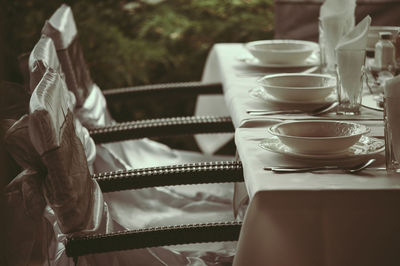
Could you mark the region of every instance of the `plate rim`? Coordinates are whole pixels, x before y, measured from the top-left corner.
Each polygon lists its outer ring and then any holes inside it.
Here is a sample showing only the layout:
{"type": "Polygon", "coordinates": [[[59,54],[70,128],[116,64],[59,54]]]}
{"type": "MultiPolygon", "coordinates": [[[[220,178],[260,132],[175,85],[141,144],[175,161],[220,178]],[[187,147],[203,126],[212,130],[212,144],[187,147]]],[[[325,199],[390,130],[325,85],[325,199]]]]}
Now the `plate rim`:
{"type": "MultiPolygon", "coordinates": [[[[302,154],[294,152],[286,152],[278,150],[273,150],[268,148],[264,146],[261,144],[269,139],[278,140],[276,141],[280,142],[279,138],[275,136],[270,136],[272,137],[266,137],[259,141],[258,146],[265,150],[275,153],[283,155],[292,157],[293,158],[309,159],[330,160],[335,160],[349,158],[355,158],[359,157],[370,156],[378,154],[384,151],[385,149],[384,142],[382,147],[373,152],[369,153],[359,154],[349,154],[348,151],[339,153],[327,154],[302,154]]],[[[378,141],[383,141],[379,139],[369,136],[363,136],[360,138],[363,138],[374,139],[378,141]]],[[[283,143],[280,144],[284,145],[283,143]]]]}
{"type": "Polygon", "coordinates": [[[300,64],[301,63],[295,64],[268,64],[262,63],[257,59],[253,57],[254,58],[247,58],[243,60],[247,65],[255,67],[270,68],[288,68],[305,67],[309,67],[318,66],[320,63],[318,59],[313,60],[316,62],[309,61],[307,64],[307,61],[304,62],[300,64]],[[257,60],[256,62],[252,62],[250,61],[254,61],[257,60]]]}
{"type": "MultiPolygon", "coordinates": [[[[373,106],[372,106],[368,104],[364,101],[364,102],[362,101],[362,105],[366,107],[367,108],[369,108],[379,112],[383,112],[384,110],[385,109],[378,106],[379,105],[373,106]]],[[[363,99],[362,100],[366,99],[364,98],[372,98],[378,95],[368,94],[370,95],[363,95],[363,99]]],[[[371,99],[373,102],[374,100],[375,99],[371,99]]],[[[370,99],[367,99],[369,100],[370,100],[370,99]]]]}
{"type": "Polygon", "coordinates": [[[328,96],[321,100],[311,101],[306,102],[298,101],[291,101],[281,100],[273,96],[266,91],[264,90],[262,86],[255,86],[248,91],[248,92],[251,97],[261,100],[264,102],[268,101],[269,102],[276,103],[280,103],[299,104],[303,105],[314,104],[327,104],[332,102],[336,100],[335,90],[333,90],[331,94],[328,95],[328,96]],[[268,99],[264,99],[253,94],[250,92],[256,89],[260,89],[267,95],[268,99]],[[333,98],[330,101],[329,98],[333,98]]]}

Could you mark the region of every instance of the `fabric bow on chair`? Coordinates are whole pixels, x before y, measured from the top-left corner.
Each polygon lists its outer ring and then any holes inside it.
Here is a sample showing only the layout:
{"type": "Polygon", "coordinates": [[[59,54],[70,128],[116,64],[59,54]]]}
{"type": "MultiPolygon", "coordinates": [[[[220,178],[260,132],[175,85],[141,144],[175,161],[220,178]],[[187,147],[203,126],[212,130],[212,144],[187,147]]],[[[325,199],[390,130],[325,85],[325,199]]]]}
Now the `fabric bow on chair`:
{"type": "MultiPolygon", "coordinates": [[[[92,265],[131,265],[133,261],[138,265],[158,265],[162,263],[170,265],[187,265],[193,263],[205,263],[212,257],[209,253],[202,258],[190,258],[190,252],[172,252],[166,248],[137,249],[166,244],[176,244],[222,240],[229,241],[237,239],[240,228],[240,222],[185,227],[183,226],[110,233],[116,230],[124,230],[119,224],[115,223],[103,199],[103,195],[97,182],[90,176],[82,141],[77,137],[73,114],[68,104],[64,81],[60,75],[55,71],[48,69],[32,94],[30,104],[30,115],[14,124],[12,128],[20,128],[25,135],[29,132],[29,138],[21,149],[32,154],[34,158],[40,158],[40,162],[45,169],[43,179],[39,179],[48,206],[45,212],[46,219],[53,225],[54,234],[53,243],[62,248],[65,237],[70,238],[67,242],[67,252],[69,256],[76,257],[86,255],[83,260],[92,265]],[[102,254],[90,256],[90,254],[129,249],[136,249],[128,252],[120,253],[102,254]],[[29,151],[33,147],[36,152],[29,151]]],[[[132,188],[134,183],[139,187],[141,182],[127,176],[123,179],[114,178],[113,173],[107,173],[98,181],[103,181],[102,189],[114,191],[116,186],[119,190],[132,188]]],[[[69,261],[60,248],[50,259],[54,265],[69,265],[69,261]]],[[[225,262],[224,254],[217,254],[212,263],[225,262]]],[[[8,132],[6,142],[13,143],[12,138],[16,135],[12,132],[8,132]]],[[[230,176],[236,176],[237,181],[242,178],[240,172],[230,171],[230,176]]],[[[40,190],[36,190],[34,194],[40,197],[40,190]]],[[[19,157],[19,153],[14,153],[15,158],[19,157]]],[[[117,176],[123,174],[118,171],[117,176]]]]}

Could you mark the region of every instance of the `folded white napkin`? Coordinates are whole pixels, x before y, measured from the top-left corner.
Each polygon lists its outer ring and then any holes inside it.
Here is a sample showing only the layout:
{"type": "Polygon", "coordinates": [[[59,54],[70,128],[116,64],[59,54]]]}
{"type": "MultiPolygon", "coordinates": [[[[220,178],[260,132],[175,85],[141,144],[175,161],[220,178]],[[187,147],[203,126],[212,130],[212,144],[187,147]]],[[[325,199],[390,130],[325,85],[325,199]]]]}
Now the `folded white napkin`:
{"type": "Polygon", "coordinates": [[[354,15],[356,4],[355,0],[326,0],[321,6],[320,11],[320,15],[319,19],[324,29],[324,37],[327,44],[331,44],[335,47],[340,38],[353,28],[355,23],[355,17],[354,15]]]}
{"type": "Polygon", "coordinates": [[[336,52],[338,72],[341,82],[341,86],[345,88],[346,92],[350,98],[357,98],[362,88],[362,82],[363,68],[365,61],[365,52],[367,41],[367,37],[369,26],[371,22],[371,18],[367,16],[351,31],[341,38],[336,48],[336,52]]]}
{"type": "Polygon", "coordinates": [[[336,47],[336,50],[345,49],[365,49],[367,44],[367,40],[369,27],[371,23],[371,18],[368,14],[362,21],[358,23],[356,27],[341,38],[338,43],[336,47]]]}
{"type": "Polygon", "coordinates": [[[321,6],[320,11],[320,15],[319,19],[321,28],[320,35],[320,44],[323,49],[324,54],[328,70],[329,69],[333,69],[336,62],[335,52],[335,48],[341,37],[345,35],[354,28],[355,20],[354,14],[356,5],[355,0],[326,0],[321,6]]]}
{"type": "Polygon", "coordinates": [[[353,19],[353,24],[354,22],[354,13],[356,5],[356,1],[354,0],[327,0],[321,5],[320,10],[320,19],[327,19],[325,18],[332,17],[347,16],[351,19],[353,19]]]}

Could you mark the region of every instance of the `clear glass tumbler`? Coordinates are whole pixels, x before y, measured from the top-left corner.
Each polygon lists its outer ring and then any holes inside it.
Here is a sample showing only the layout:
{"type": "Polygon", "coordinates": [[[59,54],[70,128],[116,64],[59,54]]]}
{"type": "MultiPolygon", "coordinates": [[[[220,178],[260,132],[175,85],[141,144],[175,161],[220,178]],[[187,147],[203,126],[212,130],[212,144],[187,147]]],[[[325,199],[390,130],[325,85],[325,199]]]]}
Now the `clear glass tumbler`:
{"type": "Polygon", "coordinates": [[[366,54],[365,49],[336,49],[337,61],[336,71],[337,77],[337,89],[338,103],[337,114],[350,114],[352,115],[359,114],[362,100],[363,81],[364,75],[365,56],[366,54]]]}

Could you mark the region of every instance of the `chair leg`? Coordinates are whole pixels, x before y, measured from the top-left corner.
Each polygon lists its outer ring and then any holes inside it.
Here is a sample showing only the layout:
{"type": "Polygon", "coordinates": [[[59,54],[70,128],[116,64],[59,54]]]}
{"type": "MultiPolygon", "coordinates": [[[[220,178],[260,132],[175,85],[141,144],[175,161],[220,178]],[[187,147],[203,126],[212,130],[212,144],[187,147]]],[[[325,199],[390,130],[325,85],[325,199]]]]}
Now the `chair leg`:
{"type": "Polygon", "coordinates": [[[73,257],[74,265],[77,266],[78,264],[78,258],[80,257],[73,257]]]}

